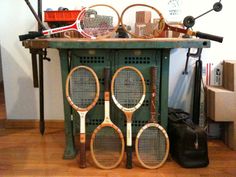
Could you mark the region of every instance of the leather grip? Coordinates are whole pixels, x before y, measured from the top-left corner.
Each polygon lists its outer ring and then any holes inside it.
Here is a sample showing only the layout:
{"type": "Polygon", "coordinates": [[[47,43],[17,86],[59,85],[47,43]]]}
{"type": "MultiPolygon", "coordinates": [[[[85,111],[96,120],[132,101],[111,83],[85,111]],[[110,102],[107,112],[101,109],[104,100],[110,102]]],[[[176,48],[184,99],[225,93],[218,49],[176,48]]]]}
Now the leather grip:
{"type": "Polygon", "coordinates": [[[132,167],[132,146],[126,146],[126,154],[127,158],[126,167],[127,169],[131,169],[132,167]]]}
{"type": "Polygon", "coordinates": [[[22,35],[19,35],[19,40],[22,41],[29,39],[34,39],[34,38],[43,36],[45,35],[41,32],[30,32],[30,33],[22,35]]]}
{"type": "Polygon", "coordinates": [[[222,43],[223,41],[223,37],[209,34],[201,32],[197,31],[199,32],[196,32],[196,37],[203,38],[203,39],[207,39],[222,43]]]}
{"type": "Polygon", "coordinates": [[[80,142],[80,168],[86,168],[86,149],[85,142],[80,142]]]}
{"type": "Polygon", "coordinates": [[[105,69],[104,67],[104,90],[105,92],[109,92],[110,83],[109,85],[110,77],[110,69],[106,67],[105,69]]]}
{"type": "Polygon", "coordinates": [[[156,85],[157,73],[157,67],[151,67],[151,72],[150,70],[151,78],[151,89],[156,89],[156,85]]]}
{"type": "Polygon", "coordinates": [[[156,95],[157,97],[156,92],[156,88],[157,72],[157,67],[151,67],[150,73],[151,75],[151,79],[150,83],[151,93],[150,104],[151,102],[150,109],[151,118],[150,116],[150,122],[156,122],[156,95]]]}

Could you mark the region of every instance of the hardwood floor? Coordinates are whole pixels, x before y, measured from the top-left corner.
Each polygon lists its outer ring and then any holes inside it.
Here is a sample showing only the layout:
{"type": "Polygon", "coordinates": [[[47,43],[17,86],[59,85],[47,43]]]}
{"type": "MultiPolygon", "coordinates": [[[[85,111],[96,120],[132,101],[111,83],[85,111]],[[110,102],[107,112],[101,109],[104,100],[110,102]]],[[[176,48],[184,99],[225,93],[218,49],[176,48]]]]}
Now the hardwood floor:
{"type": "Polygon", "coordinates": [[[87,152],[88,168],[84,169],[80,169],[76,159],[69,160],[65,160],[62,158],[64,149],[65,138],[64,137],[64,129],[48,129],[44,136],[39,135],[38,129],[0,129],[0,177],[25,177],[29,176],[38,177],[70,177],[74,176],[79,177],[208,177],[236,177],[236,152],[229,149],[220,141],[209,141],[209,153],[210,165],[206,168],[187,169],[180,167],[177,163],[170,159],[165,163],[163,167],[159,169],[153,170],[143,169],[135,160],[133,169],[125,169],[124,166],[125,166],[124,161],[118,168],[111,170],[102,170],[97,168],[92,165],[91,158],[88,150],[87,152]]]}
{"type": "Polygon", "coordinates": [[[168,160],[160,169],[153,170],[143,169],[134,158],[134,168],[129,170],[125,168],[125,158],[122,163],[118,168],[111,170],[102,170],[97,168],[93,165],[89,151],[87,151],[87,162],[88,168],[84,169],[80,169],[76,159],[69,160],[65,160],[62,158],[65,144],[64,131],[63,129],[47,128],[44,136],[41,136],[37,128],[33,129],[5,129],[3,124],[6,118],[5,109],[5,105],[3,89],[3,85],[0,84],[0,177],[70,177],[74,176],[79,177],[209,177],[236,177],[236,151],[233,151],[228,148],[220,141],[209,141],[209,156],[210,162],[209,166],[205,168],[187,169],[181,167],[174,161],[170,157],[168,160]]]}

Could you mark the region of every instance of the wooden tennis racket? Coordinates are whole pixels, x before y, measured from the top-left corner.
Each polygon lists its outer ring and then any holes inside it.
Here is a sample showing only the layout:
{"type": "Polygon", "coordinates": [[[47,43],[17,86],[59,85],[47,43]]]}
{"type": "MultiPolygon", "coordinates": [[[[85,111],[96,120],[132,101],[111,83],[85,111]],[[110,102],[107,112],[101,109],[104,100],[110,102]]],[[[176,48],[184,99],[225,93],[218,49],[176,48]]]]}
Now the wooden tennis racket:
{"type": "Polygon", "coordinates": [[[112,122],[110,118],[110,87],[109,83],[110,79],[110,69],[105,67],[104,72],[104,91],[105,111],[104,109],[105,116],[104,120],[101,125],[98,126],[94,131],[91,137],[90,147],[91,151],[92,158],[94,162],[99,168],[106,169],[110,169],[114,168],[118,166],[122,160],[124,152],[124,138],[122,133],[120,129],[114,124],[112,122]]]}
{"type": "Polygon", "coordinates": [[[126,139],[126,151],[127,159],[126,168],[132,168],[132,116],[135,111],[141,106],[145,98],[146,88],[144,79],[140,71],[134,67],[130,66],[126,66],[119,68],[115,73],[112,79],[111,85],[111,89],[112,97],[113,101],[119,109],[123,111],[126,117],[127,122],[126,139]]]}
{"type": "Polygon", "coordinates": [[[69,103],[73,108],[76,112],[77,111],[80,116],[80,158],[79,156],[80,162],[80,168],[85,168],[86,166],[86,138],[85,121],[87,112],[92,109],[95,105],[99,97],[100,88],[99,86],[99,82],[96,73],[90,68],[86,66],[77,66],[71,70],[67,77],[66,84],[66,97],[69,103]]]}
{"type": "Polygon", "coordinates": [[[136,138],[135,147],[137,157],[142,166],[149,169],[154,169],[159,167],[163,165],[166,160],[168,156],[169,150],[169,139],[167,134],[165,130],[162,126],[157,123],[156,118],[157,117],[156,110],[157,112],[156,105],[156,92],[157,68],[152,66],[151,71],[151,99],[150,114],[151,114],[149,123],[142,127],[138,133],[136,138]]]}
{"type": "Polygon", "coordinates": [[[195,36],[200,38],[207,39],[219,42],[223,42],[223,37],[213,35],[197,31],[197,32],[191,30],[169,25],[165,20],[161,12],[157,9],[152,6],[144,4],[132,4],[124,9],[121,15],[121,24],[124,30],[131,35],[136,38],[146,38],[167,37],[163,33],[168,30],[185,34],[187,34],[191,36],[195,36]],[[127,27],[131,25],[131,30],[127,27]]]}
{"type": "Polygon", "coordinates": [[[97,4],[91,6],[87,8],[82,9],[74,23],[70,25],[51,29],[45,30],[41,32],[35,32],[30,34],[22,35],[19,36],[21,42],[22,41],[28,39],[33,39],[37,37],[50,35],[67,31],[74,30],[79,32],[83,37],[92,39],[101,38],[106,38],[112,36],[117,30],[119,26],[120,22],[120,18],[118,12],[112,7],[108,5],[104,4],[97,4]]]}

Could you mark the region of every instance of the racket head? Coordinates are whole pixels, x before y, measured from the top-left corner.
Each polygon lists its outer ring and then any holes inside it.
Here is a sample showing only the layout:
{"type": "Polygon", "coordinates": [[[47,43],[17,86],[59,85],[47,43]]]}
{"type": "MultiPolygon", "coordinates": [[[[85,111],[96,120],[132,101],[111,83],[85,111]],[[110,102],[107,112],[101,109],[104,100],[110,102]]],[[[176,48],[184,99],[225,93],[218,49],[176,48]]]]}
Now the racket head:
{"type": "Polygon", "coordinates": [[[86,112],[92,109],[96,104],[99,98],[100,89],[98,77],[97,76],[93,69],[89,67],[80,65],[76,67],[71,70],[67,77],[66,82],[66,97],[70,105],[78,112],[86,112]]]}
{"type": "Polygon", "coordinates": [[[95,129],[91,137],[90,147],[92,159],[97,166],[102,169],[112,169],[118,166],[121,162],[123,158],[125,146],[124,138],[122,133],[120,129],[112,123],[105,123],[107,124],[102,124],[95,129]]]}
{"type": "Polygon", "coordinates": [[[169,139],[167,134],[164,128],[160,125],[156,123],[149,123],[147,124],[141,128],[137,135],[135,145],[136,155],[138,160],[141,164],[144,167],[150,169],[155,169],[161,167],[167,159],[169,152],[169,139]]]}
{"type": "Polygon", "coordinates": [[[121,24],[124,30],[132,36],[136,38],[150,38],[161,37],[165,28],[165,21],[163,16],[161,12],[157,9],[152,6],[145,4],[132,4],[124,9],[122,12],[121,17],[121,24]]]}
{"type": "Polygon", "coordinates": [[[142,104],[145,98],[146,88],[145,81],[143,76],[141,72],[136,68],[132,66],[126,66],[119,68],[115,73],[112,79],[111,84],[111,92],[113,101],[117,106],[120,109],[124,112],[133,112],[139,108],[142,104]]]}
{"type": "Polygon", "coordinates": [[[77,27],[78,31],[86,38],[97,39],[112,37],[110,36],[114,35],[118,28],[120,23],[120,18],[119,14],[116,10],[116,9],[111,6],[104,4],[96,4],[82,10],[78,16],[76,22],[77,27]]]}

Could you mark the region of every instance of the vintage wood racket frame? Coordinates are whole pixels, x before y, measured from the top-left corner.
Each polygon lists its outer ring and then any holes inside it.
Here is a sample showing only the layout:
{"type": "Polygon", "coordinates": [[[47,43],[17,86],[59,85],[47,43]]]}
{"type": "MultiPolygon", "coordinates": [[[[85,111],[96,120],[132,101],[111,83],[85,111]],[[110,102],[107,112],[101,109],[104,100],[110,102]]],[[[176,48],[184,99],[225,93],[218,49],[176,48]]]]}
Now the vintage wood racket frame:
{"type": "Polygon", "coordinates": [[[141,164],[144,167],[150,169],[155,169],[160,167],[164,164],[167,159],[169,152],[169,139],[167,133],[163,127],[159,124],[157,122],[156,118],[157,118],[156,99],[156,84],[157,76],[156,78],[157,68],[155,67],[151,67],[151,89],[151,94],[150,118],[149,122],[140,129],[136,137],[135,146],[136,155],[138,160],[141,164]],[[161,162],[156,165],[151,166],[144,163],[141,157],[140,157],[138,149],[139,145],[139,139],[143,132],[148,128],[151,128],[149,127],[154,127],[158,129],[162,132],[164,136],[166,141],[166,149],[164,157],[161,162]]]}
{"type": "Polygon", "coordinates": [[[86,130],[85,121],[87,112],[93,108],[96,104],[98,100],[100,91],[100,88],[99,81],[95,72],[90,67],[84,66],[78,66],[74,68],[69,72],[69,73],[66,80],[66,97],[68,102],[72,107],[80,116],[80,166],[81,168],[85,168],[86,166],[86,130]],[[85,108],[81,108],[74,104],[74,103],[70,97],[70,79],[73,73],[77,70],[79,70],[80,69],[85,69],[89,71],[93,76],[95,80],[96,84],[96,92],[95,96],[93,100],[89,106],[85,108]]]}
{"type": "Polygon", "coordinates": [[[99,168],[104,169],[112,169],[118,166],[121,162],[123,158],[125,147],[124,137],[121,130],[111,121],[110,116],[110,88],[109,81],[106,81],[106,79],[110,79],[111,78],[107,76],[105,76],[110,74],[105,72],[109,72],[110,70],[106,68],[105,70],[104,68],[104,73],[105,77],[108,77],[104,79],[105,90],[104,91],[104,113],[105,113],[104,117],[104,121],[96,128],[92,134],[90,144],[90,149],[92,158],[94,162],[99,168]],[[114,129],[119,136],[121,143],[122,147],[121,148],[121,154],[119,158],[116,163],[110,166],[105,166],[98,162],[94,154],[94,149],[93,144],[97,133],[104,127],[110,127],[114,129]]]}
{"type": "Polygon", "coordinates": [[[126,153],[127,159],[126,168],[132,168],[132,117],[134,112],[142,105],[146,95],[146,86],[144,78],[141,72],[136,68],[132,66],[123,66],[116,71],[112,78],[111,85],[111,92],[113,101],[118,108],[123,111],[126,117],[127,124],[126,133],[126,153]],[[119,103],[115,96],[114,89],[114,84],[118,74],[125,69],[127,69],[132,70],[138,74],[142,82],[143,90],[142,96],[136,106],[129,108],[125,107],[119,103]]]}

